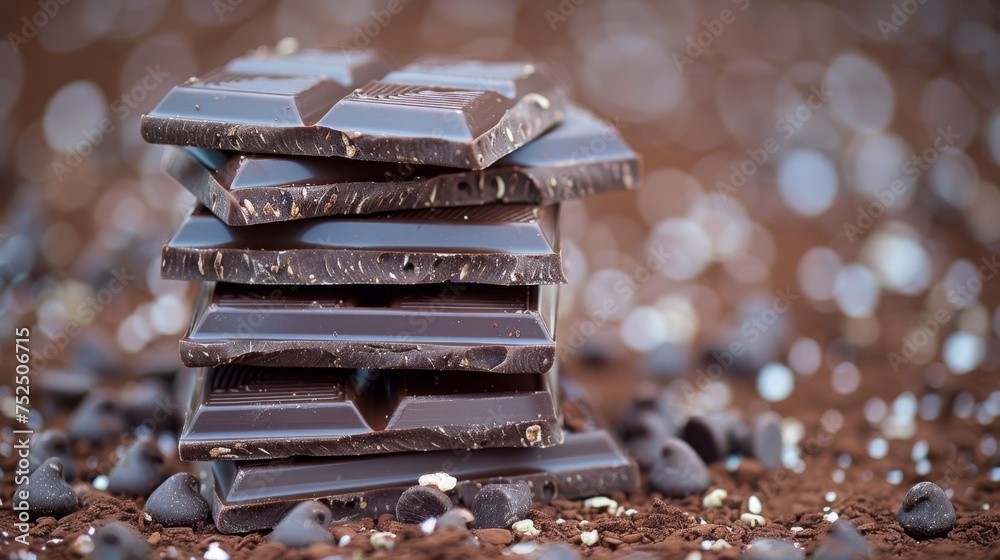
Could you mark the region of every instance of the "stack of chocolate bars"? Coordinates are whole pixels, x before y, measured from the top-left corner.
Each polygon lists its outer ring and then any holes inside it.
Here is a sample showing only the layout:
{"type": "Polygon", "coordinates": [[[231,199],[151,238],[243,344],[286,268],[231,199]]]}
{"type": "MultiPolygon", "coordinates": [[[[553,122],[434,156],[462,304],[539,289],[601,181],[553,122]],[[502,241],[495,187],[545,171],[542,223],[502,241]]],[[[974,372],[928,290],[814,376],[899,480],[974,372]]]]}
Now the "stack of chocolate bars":
{"type": "Polygon", "coordinates": [[[340,519],[393,512],[399,495],[424,475],[445,471],[459,481],[450,495],[457,504],[469,504],[483,483],[527,481],[536,501],[584,497],[634,489],[637,469],[612,436],[582,415],[579,400],[559,387],[556,362],[555,321],[558,284],[565,283],[558,234],[559,201],[634,187],[639,159],[612,127],[571,103],[545,70],[530,63],[422,59],[395,71],[373,52],[300,51],[280,54],[262,49],[176,87],[142,121],[142,134],[148,142],[177,145],[166,160],[166,170],[200,201],[162,250],[162,277],[203,283],[189,333],[179,343],[184,363],[197,372],[180,442],[181,459],[199,462],[220,532],[242,532],[270,528],[298,501],[323,500],[340,519]]]}

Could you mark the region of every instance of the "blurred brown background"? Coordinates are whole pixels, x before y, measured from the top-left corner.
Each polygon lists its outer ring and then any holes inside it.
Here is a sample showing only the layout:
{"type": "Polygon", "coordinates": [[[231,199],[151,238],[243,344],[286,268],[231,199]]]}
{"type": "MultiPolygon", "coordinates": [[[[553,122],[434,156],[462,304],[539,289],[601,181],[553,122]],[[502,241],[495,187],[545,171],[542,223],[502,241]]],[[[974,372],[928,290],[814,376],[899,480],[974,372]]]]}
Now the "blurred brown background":
{"type": "MultiPolygon", "coordinates": [[[[793,2],[746,0],[640,2],[591,0],[268,2],[249,0],[40,1],[5,3],[0,12],[0,125],[0,289],[0,369],[8,376],[14,326],[32,325],[32,348],[47,364],[89,366],[120,353],[137,369],[176,359],[176,342],[187,326],[191,289],[158,278],[159,247],[194,199],[158,171],[163,147],[143,144],[137,121],[174,85],[258,46],[294,39],[303,46],[376,48],[398,66],[426,53],[543,61],[558,75],[575,99],[618,126],[629,143],[644,155],[646,182],[640,190],[570,204],[564,209],[564,247],[572,283],[563,291],[561,345],[593,361],[624,357],[621,367],[670,379],[703,366],[703,355],[745,337],[751,354],[735,368],[755,373],[767,362],[789,363],[801,384],[819,370],[827,388],[837,366],[867,356],[876,371],[890,371],[890,354],[917,330],[922,314],[947,308],[950,319],[899,370],[913,373],[939,361],[950,370],[996,368],[1000,316],[987,278],[974,283],[981,258],[993,256],[1000,239],[1000,113],[1000,40],[995,2],[894,1],[793,2]],[[769,314],[775,290],[796,295],[793,315],[769,314]],[[658,248],[670,255],[659,271],[643,270],[647,257],[658,248]],[[968,298],[948,298],[960,286],[970,287],[968,298]],[[615,305],[609,317],[599,311],[609,300],[615,305]]],[[[733,391],[718,386],[696,406],[723,408],[734,399],[733,391]]],[[[1000,398],[989,414],[1000,414],[1000,398]]]]}

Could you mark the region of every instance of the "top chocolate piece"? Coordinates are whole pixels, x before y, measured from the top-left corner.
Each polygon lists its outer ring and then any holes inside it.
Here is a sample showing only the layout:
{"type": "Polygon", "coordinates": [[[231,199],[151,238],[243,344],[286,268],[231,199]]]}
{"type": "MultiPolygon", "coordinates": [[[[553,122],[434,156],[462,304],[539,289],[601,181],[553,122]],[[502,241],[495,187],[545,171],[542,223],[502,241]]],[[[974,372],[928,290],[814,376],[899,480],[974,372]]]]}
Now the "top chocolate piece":
{"type": "Polygon", "coordinates": [[[141,133],[148,142],[282,155],[340,156],[348,158],[475,169],[485,168],[564,119],[566,104],[564,92],[544,70],[533,64],[522,62],[488,62],[425,58],[382,76],[387,66],[371,52],[330,52],[307,50],[287,55],[266,53],[235,59],[224,68],[174,87],[152,112],[142,117],[141,133]]]}

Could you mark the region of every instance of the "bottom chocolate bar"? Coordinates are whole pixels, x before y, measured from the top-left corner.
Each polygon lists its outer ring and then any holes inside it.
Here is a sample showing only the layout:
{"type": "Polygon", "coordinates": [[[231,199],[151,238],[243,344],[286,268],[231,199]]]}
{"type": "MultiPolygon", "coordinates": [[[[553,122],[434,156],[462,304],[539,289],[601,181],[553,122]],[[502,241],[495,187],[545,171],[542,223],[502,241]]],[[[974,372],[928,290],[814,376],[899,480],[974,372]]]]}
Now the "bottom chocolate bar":
{"type": "Polygon", "coordinates": [[[217,529],[223,533],[239,533],[272,528],[294,505],[307,500],[320,500],[330,507],[336,520],[378,516],[385,513],[394,513],[397,500],[403,491],[418,483],[419,476],[444,471],[458,479],[458,484],[449,494],[455,503],[469,507],[478,490],[487,483],[524,481],[531,487],[534,501],[545,503],[557,498],[576,499],[618,492],[634,492],[640,480],[637,467],[612,435],[604,429],[566,435],[564,444],[548,448],[495,448],[466,451],[438,451],[332,458],[304,458],[270,461],[199,463],[199,473],[209,490],[217,529]]]}
{"type": "Polygon", "coordinates": [[[501,374],[480,372],[405,370],[353,370],[318,368],[273,368],[231,364],[202,370],[179,442],[180,459],[187,461],[212,460],[270,460],[297,455],[336,456],[483,447],[547,447],[563,442],[557,407],[556,385],[557,367],[553,367],[548,374],[501,374]]]}

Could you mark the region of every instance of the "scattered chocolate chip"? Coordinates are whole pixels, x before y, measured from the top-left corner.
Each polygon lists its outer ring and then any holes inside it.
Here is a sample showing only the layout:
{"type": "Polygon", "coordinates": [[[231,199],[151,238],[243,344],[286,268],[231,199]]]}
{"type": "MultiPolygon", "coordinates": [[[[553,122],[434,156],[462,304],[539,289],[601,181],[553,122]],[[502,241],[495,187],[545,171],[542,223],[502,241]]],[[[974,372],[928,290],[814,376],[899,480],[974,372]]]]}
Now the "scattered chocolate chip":
{"type": "Polygon", "coordinates": [[[397,503],[395,513],[397,520],[402,523],[419,524],[429,518],[440,516],[454,506],[450,498],[436,487],[418,485],[410,488],[403,492],[397,503]]]}
{"type": "Polygon", "coordinates": [[[206,520],[211,511],[211,507],[199,492],[199,483],[197,478],[188,473],[179,473],[170,477],[165,481],[151,494],[146,502],[145,511],[156,522],[168,527],[195,526],[198,522],[206,520]]]}
{"type": "Polygon", "coordinates": [[[120,358],[120,354],[116,349],[113,344],[105,339],[92,337],[81,338],[74,348],[74,356],[72,362],[80,367],[94,372],[101,375],[112,376],[122,373],[122,362],[120,358]]]}
{"type": "Polygon", "coordinates": [[[770,471],[781,467],[781,453],[782,447],[780,421],[780,416],[772,412],[766,412],[755,419],[752,426],[746,430],[740,445],[742,452],[754,458],[770,471]]]}
{"type": "Polygon", "coordinates": [[[629,453],[636,461],[641,468],[648,470],[655,464],[659,457],[660,451],[664,442],[673,435],[658,413],[650,411],[645,411],[637,418],[631,421],[633,425],[629,429],[630,435],[625,441],[629,453]]]}
{"type": "Polygon", "coordinates": [[[681,497],[704,492],[711,484],[711,476],[705,464],[692,447],[682,440],[675,438],[668,438],[662,445],[659,458],[652,468],[649,475],[649,482],[652,488],[669,497],[681,497]]]}
{"type": "Polygon", "coordinates": [[[132,496],[149,496],[166,478],[163,455],[154,443],[146,439],[141,439],[132,443],[121,457],[108,475],[108,492],[115,494],[124,494],[132,496]]]}
{"type": "Polygon", "coordinates": [[[675,435],[678,429],[673,418],[673,412],[665,399],[661,398],[659,386],[652,382],[643,382],[636,388],[636,396],[632,404],[625,414],[622,420],[622,435],[625,440],[633,436],[646,434],[648,429],[644,419],[651,413],[656,414],[660,419],[660,424],[667,435],[675,435]]]}
{"type": "Polygon", "coordinates": [[[78,472],[71,453],[71,444],[66,433],[60,430],[51,429],[40,433],[33,439],[29,459],[29,468],[32,473],[50,458],[57,458],[62,461],[63,469],[63,479],[68,480],[73,480],[77,478],[78,472]]]}
{"type": "Polygon", "coordinates": [[[844,521],[835,522],[830,535],[826,541],[816,549],[813,555],[813,560],[859,560],[870,557],[871,550],[861,535],[850,522],[844,521]]]}
{"type": "Polygon", "coordinates": [[[731,449],[735,432],[739,425],[739,421],[730,412],[720,411],[703,415],[691,416],[684,428],[682,437],[698,454],[706,464],[711,464],[726,457],[731,449]]]}
{"type": "Polygon", "coordinates": [[[528,560],[579,560],[581,557],[574,549],[567,545],[562,543],[551,543],[539,547],[528,556],[528,560]]]}
{"type": "Polygon", "coordinates": [[[487,484],[478,492],[473,501],[472,510],[476,523],[477,528],[508,528],[515,522],[525,517],[531,505],[531,492],[527,484],[521,482],[516,484],[487,484]]]}
{"type": "Polygon", "coordinates": [[[746,560],[804,560],[805,556],[805,550],[797,547],[793,544],[795,543],[771,539],[756,539],[745,549],[740,558],[746,560]]]}
{"type": "Polygon", "coordinates": [[[934,483],[925,481],[917,484],[910,489],[905,496],[898,512],[899,522],[908,534],[917,539],[927,539],[945,535],[955,526],[956,518],[954,507],[943,490],[934,483]]]}
{"type": "Polygon", "coordinates": [[[97,375],[90,370],[82,368],[64,370],[60,369],[48,369],[43,371],[40,377],[36,379],[38,391],[41,397],[40,402],[40,409],[46,417],[51,417],[72,409],[82,401],[97,384],[98,380],[97,375]]]}
{"type": "Polygon", "coordinates": [[[288,512],[285,516],[274,528],[270,536],[270,541],[280,543],[289,548],[305,548],[316,543],[328,543],[332,541],[332,537],[327,528],[332,519],[332,514],[327,506],[317,501],[308,501],[300,504],[288,512]]]}
{"type": "Polygon", "coordinates": [[[119,522],[112,522],[96,530],[93,536],[93,551],[89,558],[96,560],[148,560],[152,551],[141,535],[131,528],[119,522]]]}
{"type": "Polygon", "coordinates": [[[104,389],[95,389],[78,405],[68,423],[67,431],[73,439],[94,442],[100,442],[104,440],[119,436],[127,430],[128,424],[124,414],[117,404],[113,393],[104,389]]]}
{"type": "Polygon", "coordinates": [[[152,377],[124,386],[119,393],[119,402],[123,403],[123,409],[130,426],[141,426],[153,431],[168,429],[175,427],[176,411],[180,405],[174,401],[171,388],[167,381],[161,378],[152,377]]]}
{"type": "Polygon", "coordinates": [[[474,525],[475,519],[471,511],[467,509],[459,507],[453,507],[439,516],[435,528],[436,533],[448,530],[466,530],[471,529],[474,525]]]}
{"type": "Polygon", "coordinates": [[[652,376],[664,379],[671,378],[681,375],[691,370],[691,360],[690,351],[682,344],[671,342],[666,342],[646,354],[646,366],[652,376]]]}
{"type": "Polygon", "coordinates": [[[56,457],[51,457],[30,475],[25,483],[18,487],[13,496],[13,503],[27,502],[29,515],[33,518],[51,516],[60,517],[76,509],[79,504],[79,500],[72,488],[63,477],[63,461],[56,457]]]}

